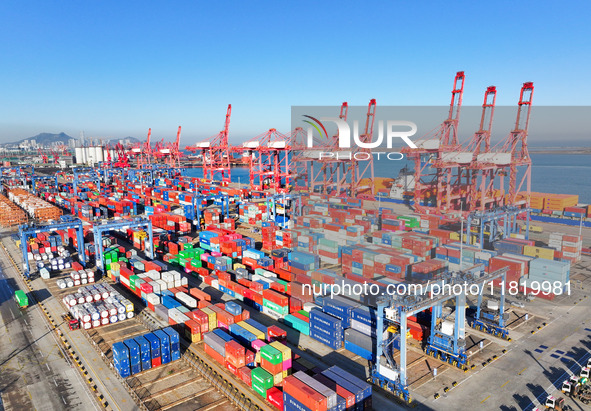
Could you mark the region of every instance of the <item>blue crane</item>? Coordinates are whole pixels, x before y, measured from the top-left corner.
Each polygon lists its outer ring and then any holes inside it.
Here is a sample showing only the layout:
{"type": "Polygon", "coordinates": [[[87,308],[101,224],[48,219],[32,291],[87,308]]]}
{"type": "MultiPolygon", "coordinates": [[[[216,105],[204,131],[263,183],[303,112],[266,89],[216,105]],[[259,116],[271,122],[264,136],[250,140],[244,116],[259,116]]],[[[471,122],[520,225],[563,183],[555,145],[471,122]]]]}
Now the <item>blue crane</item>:
{"type": "Polygon", "coordinates": [[[494,272],[495,276],[489,275],[487,281],[479,284],[477,305],[476,308],[476,314],[471,324],[471,327],[478,330],[510,341],[509,331],[506,327],[505,321],[508,319],[508,315],[504,313],[505,303],[505,287],[507,267],[503,267],[503,268],[494,272]],[[502,285],[500,292],[500,298],[498,310],[498,314],[496,310],[482,309],[483,293],[487,283],[488,283],[499,277],[502,278],[502,285]]]}
{"type": "Polygon", "coordinates": [[[78,195],[78,184],[85,182],[95,182],[99,191],[101,190],[101,179],[94,168],[88,168],[78,167],[73,169],[73,187],[74,195],[78,195]]]}
{"type": "Polygon", "coordinates": [[[154,259],[152,222],[149,218],[137,217],[130,218],[103,220],[94,224],[93,229],[95,248],[96,265],[102,272],[104,269],[102,238],[105,233],[114,230],[133,228],[137,228],[146,229],[148,236],[148,242],[145,248],[145,253],[148,258],[154,259]]]}
{"type": "Polygon", "coordinates": [[[32,192],[37,195],[37,183],[40,182],[44,182],[53,183],[56,190],[58,186],[58,179],[57,175],[52,176],[44,175],[34,175],[34,173],[31,177],[31,184],[32,192]]]}
{"type": "MultiPolygon", "coordinates": [[[[432,307],[432,326],[431,335],[426,348],[427,353],[461,369],[466,369],[468,365],[468,359],[465,352],[465,319],[466,289],[473,284],[483,286],[494,279],[505,276],[507,268],[503,268],[492,273],[488,274],[483,273],[484,266],[478,265],[458,274],[452,278],[450,274],[446,279],[430,283],[424,294],[395,295],[381,296],[377,301],[376,324],[377,322],[376,334],[377,338],[375,363],[370,370],[370,378],[374,384],[397,395],[406,402],[412,401],[407,384],[407,321],[408,317],[432,307]],[[440,322],[443,304],[449,300],[455,300],[455,320],[453,333],[447,334],[442,332],[440,322]],[[395,364],[393,357],[393,350],[398,343],[400,354],[399,364],[395,364]],[[459,285],[459,292],[454,291],[453,284],[459,285]],[[381,361],[382,355],[385,359],[385,365],[381,361]]],[[[407,285],[408,290],[412,290],[412,285],[407,285]]]]}
{"type": "Polygon", "coordinates": [[[28,239],[39,233],[49,233],[50,231],[76,229],[77,231],[77,245],[78,257],[82,265],[86,267],[86,256],[84,250],[83,222],[79,219],[71,216],[61,216],[60,221],[59,222],[44,224],[26,224],[19,226],[20,246],[23,258],[25,273],[29,278],[30,272],[30,265],[29,265],[27,245],[28,239]]]}
{"type": "Polygon", "coordinates": [[[529,229],[530,213],[531,209],[527,208],[524,209],[513,206],[507,206],[483,212],[479,211],[470,213],[467,218],[467,244],[470,244],[471,237],[475,235],[478,239],[477,243],[480,248],[484,248],[484,234],[488,228],[490,242],[494,241],[499,236],[505,238],[509,237],[512,233],[519,233],[519,227],[517,223],[517,219],[519,215],[526,214],[526,229],[525,238],[529,239],[529,229]],[[478,226],[478,233],[475,234],[470,231],[473,226],[478,226]]]}

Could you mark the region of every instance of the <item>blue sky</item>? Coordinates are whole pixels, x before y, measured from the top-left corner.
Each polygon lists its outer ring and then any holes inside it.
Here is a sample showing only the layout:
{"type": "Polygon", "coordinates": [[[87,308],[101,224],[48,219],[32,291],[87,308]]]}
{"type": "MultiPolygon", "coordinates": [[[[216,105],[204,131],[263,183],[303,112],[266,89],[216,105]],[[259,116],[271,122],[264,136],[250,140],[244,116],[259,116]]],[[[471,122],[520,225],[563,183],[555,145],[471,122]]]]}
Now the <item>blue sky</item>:
{"type": "Polygon", "coordinates": [[[498,89],[497,105],[515,105],[522,82],[535,81],[535,105],[591,105],[591,86],[588,80],[591,55],[590,3],[584,1],[562,2],[352,2],[322,1],[274,2],[118,1],[105,0],[72,2],[46,1],[0,2],[0,53],[2,57],[0,143],[44,132],[65,132],[76,137],[82,129],[90,137],[144,137],[151,126],[154,139],[173,139],[178,125],[183,126],[182,144],[191,144],[222,129],[227,103],[233,103],[230,141],[242,141],[274,127],[283,132],[289,131],[291,105],[338,105],[343,101],[362,106],[375,97],[379,105],[448,105],[453,76],[458,69],[466,72],[464,104],[480,105],[485,87],[494,83],[498,89]]]}

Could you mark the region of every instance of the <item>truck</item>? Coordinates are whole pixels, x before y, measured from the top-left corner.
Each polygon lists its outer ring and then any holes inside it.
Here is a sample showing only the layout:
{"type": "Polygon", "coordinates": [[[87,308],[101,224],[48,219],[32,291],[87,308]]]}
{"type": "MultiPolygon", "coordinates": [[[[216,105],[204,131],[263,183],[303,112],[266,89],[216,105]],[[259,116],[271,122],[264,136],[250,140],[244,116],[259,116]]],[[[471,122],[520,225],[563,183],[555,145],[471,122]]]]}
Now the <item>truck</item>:
{"type": "Polygon", "coordinates": [[[29,304],[28,296],[27,295],[24,291],[20,290],[16,290],[14,296],[15,299],[20,308],[23,309],[27,308],[29,304]]]}

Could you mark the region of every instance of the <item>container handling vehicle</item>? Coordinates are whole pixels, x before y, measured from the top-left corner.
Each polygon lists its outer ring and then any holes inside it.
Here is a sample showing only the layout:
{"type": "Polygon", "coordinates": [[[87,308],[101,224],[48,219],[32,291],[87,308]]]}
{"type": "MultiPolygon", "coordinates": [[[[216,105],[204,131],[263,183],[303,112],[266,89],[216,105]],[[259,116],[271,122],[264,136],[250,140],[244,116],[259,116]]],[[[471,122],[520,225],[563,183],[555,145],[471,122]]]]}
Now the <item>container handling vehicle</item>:
{"type": "Polygon", "coordinates": [[[547,409],[559,411],[567,411],[571,409],[571,407],[567,405],[564,404],[565,400],[563,397],[557,398],[551,395],[550,395],[546,398],[545,407],[547,409]]]}
{"type": "Polygon", "coordinates": [[[73,318],[71,314],[70,313],[66,313],[61,316],[64,321],[68,326],[69,330],[74,331],[72,330],[77,330],[80,328],[80,324],[79,320],[73,318]]]}
{"type": "Polygon", "coordinates": [[[482,302],[480,294],[476,310],[476,314],[474,319],[471,324],[471,327],[475,329],[509,341],[510,341],[509,332],[505,325],[509,317],[509,313],[504,313],[504,301],[488,300],[486,308],[482,308],[482,302]]]}
{"type": "Polygon", "coordinates": [[[14,296],[15,299],[20,308],[23,309],[27,308],[29,306],[29,302],[28,297],[24,291],[20,290],[16,290],[14,296]]]}

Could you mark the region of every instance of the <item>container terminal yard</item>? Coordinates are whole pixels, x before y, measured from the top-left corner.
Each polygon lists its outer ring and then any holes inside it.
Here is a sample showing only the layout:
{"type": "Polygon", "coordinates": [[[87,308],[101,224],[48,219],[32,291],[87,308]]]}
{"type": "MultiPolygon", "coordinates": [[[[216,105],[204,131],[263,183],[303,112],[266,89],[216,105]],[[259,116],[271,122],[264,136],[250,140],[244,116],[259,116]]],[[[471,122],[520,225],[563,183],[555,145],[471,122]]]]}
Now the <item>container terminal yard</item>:
{"type": "MultiPolygon", "coordinates": [[[[232,107],[228,105],[222,131],[211,138],[181,149],[179,126],[175,143],[152,145],[149,131],[146,141],[130,146],[77,148],[72,163],[53,170],[23,163],[2,166],[0,270],[2,302],[0,404],[4,409],[214,410],[477,409],[489,410],[590,409],[591,330],[588,290],[591,285],[591,208],[579,203],[578,195],[533,193],[527,139],[534,84],[526,81],[516,93],[515,125],[498,145],[490,144],[496,93],[492,85],[485,90],[480,127],[468,141],[458,142],[457,131],[464,87],[464,71],[454,76],[449,114],[434,133],[414,140],[417,146],[400,151],[415,164],[403,177],[388,182],[374,178],[372,157],[365,148],[340,149],[337,136],[314,145],[317,150],[341,154],[319,159],[306,147],[303,128],[284,134],[273,129],[237,146],[228,143],[232,107]],[[235,157],[249,167],[250,182],[239,185],[230,179],[235,157]],[[204,178],[187,177],[187,152],[199,159],[204,178]]],[[[369,101],[363,137],[372,142],[376,100],[369,101]]],[[[339,115],[346,121],[348,104],[343,102],[339,115]]]]}

